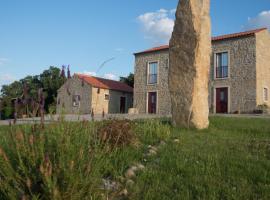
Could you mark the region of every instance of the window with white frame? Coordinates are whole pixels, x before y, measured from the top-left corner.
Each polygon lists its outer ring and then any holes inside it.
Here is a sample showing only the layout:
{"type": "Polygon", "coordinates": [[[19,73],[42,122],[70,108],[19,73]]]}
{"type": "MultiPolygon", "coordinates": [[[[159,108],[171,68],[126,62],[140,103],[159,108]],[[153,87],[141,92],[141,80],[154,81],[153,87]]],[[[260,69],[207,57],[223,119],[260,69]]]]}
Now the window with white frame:
{"type": "Polygon", "coordinates": [[[158,62],[150,62],[148,65],[148,84],[155,84],[157,83],[158,69],[158,62]]]}
{"type": "Polygon", "coordinates": [[[216,53],[215,56],[216,56],[215,61],[216,61],[215,66],[215,72],[216,70],[215,77],[218,78],[227,78],[228,76],[228,69],[229,61],[228,52],[224,52],[220,53],[216,53]]]}
{"type": "Polygon", "coordinates": [[[73,103],[73,107],[79,107],[80,105],[80,95],[73,95],[72,101],[73,103]]]}
{"type": "Polygon", "coordinates": [[[268,88],[265,87],[263,90],[263,95],[264,101],[268,101],[268,97],[269,99],[268,94],[268,88]]]}

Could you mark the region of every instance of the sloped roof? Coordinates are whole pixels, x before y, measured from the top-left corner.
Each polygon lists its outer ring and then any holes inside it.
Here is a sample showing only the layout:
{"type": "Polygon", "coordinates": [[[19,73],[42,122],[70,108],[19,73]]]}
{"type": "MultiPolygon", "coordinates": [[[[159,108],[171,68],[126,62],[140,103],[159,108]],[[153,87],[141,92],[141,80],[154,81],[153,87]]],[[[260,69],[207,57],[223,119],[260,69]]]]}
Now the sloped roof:
{"type": "MultiPolygon", "coordinates": [[[[257,33],[268,29],[266,28],[261,28],[259,29],[258,29],[242,32],[237,33],[229,34],[213,37],[212,38],[212,42],[235,38],[244,37],[255,35],[257,33]]],[[[169,49],[169,45],[161,45],[163,46],[156,47],[149,49],[146,50],[141,52],[135,53],[136,56],[138,54],[149,53],[164,50],[165,50],[169,49]]]]}
{"type": "Polygon", "coordinates": [[[224,35],[220,36],[212,37],[212,41],[216,41],[228,39],[233,38],[235,38],[249,36],[255,35],[257,33],[268,29],[266,28],[259,28],[261,29],[257,29],[243,32],[236,33],[224,35]]]}
{"type": "Polygon", "coordinates": [[[98,77],[91,76],[82,74],[75,74],[75,76],[76,76],[82,80],[83,80],[87,83],[94,87],[106,89],[116,90],[119,91],[128,92],[132,93],[133,92],[133,88],[126,84],[118,81],[111,80],[98,77]]]}

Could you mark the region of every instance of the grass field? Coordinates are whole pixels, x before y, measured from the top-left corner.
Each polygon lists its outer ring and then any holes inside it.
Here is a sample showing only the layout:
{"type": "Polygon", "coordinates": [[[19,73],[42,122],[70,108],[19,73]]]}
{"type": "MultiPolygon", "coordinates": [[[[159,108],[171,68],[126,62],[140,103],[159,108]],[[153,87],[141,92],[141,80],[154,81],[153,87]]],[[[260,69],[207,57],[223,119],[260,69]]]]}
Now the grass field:
{"type": "Polygon", "coordinates": [[[134,135],[134,142],[129,143],[118,146],[107,142],[103,144],[98,136],[100,128],[107,125],[102,123],[64,123],[47,125],[44,130],[34,129],[29,126],[0,127],[0,143],[1,147],[0,156],[0,199],[18,199],[22,198],[31,199],[98,199],[152,199],[259,199],[270,199],[270,119],[253,119],[212,117],[209,129],[202,131],[172,128],[169,123],[155,120],[136,122],[131,122],[131,130],[124,129],[134,135]],[[133,179],[134,185],[120,184],[118,191],[105,191],[100,188],[102,178],[108,178],[119,182],[128,168],[135,163],[141,163],[146,167],[133,179]],[[148,145],[156,145],[163,141],[167,144],[160,146],[156,155],[145,157],[148,145]],[[126,187],[129,195],[119,197],[119,192],[126,187]]]}

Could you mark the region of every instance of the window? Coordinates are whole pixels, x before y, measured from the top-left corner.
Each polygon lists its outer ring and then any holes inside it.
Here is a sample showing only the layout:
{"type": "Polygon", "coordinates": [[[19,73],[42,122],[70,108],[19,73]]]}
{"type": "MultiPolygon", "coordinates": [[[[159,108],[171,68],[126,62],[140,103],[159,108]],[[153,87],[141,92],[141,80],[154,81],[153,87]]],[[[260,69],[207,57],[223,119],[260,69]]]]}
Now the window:
{"type": "Polygon", "coordinates": [[[215,64],[216,70],[216,78],[227,78],[228,76],[228,52],[225,52],[221,53],[217,53],[216,56],[216,66],[215,64]]]}
{"type": "Polygon", "coordinates": [[[109,100],[109,94],[105,94],[105,100],[109,100]]]}
{"type": "Polygon", "coordinates": [[[100,88],[97,89],[97,94],[100,94],[100,88]]]}
{"type": "Polygon", "coordinates": [[[157,74],[158,66],[158,62],[151,62],[150,64],[149,62],[148,69],[148,84],[156,84],[157,82],[157,74]]]}
{"type": "Polygon", "coordinates": [[[263,97],[264,101],[268,101],[268,88],[264,88],[263,91],[263,97]]]}
{"type": "Polygon", "coordinates": [[[73,95],[73,100],[72,98],[73,104],[73,106],[76,107],[80,106],[80,95],[73,95]]]}

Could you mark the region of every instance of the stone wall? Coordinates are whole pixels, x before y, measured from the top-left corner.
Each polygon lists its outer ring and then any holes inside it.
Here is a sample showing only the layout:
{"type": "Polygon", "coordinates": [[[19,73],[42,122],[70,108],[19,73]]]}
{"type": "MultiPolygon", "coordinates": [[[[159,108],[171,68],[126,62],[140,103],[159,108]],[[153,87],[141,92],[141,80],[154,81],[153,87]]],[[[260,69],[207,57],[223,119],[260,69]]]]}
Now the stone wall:
{"type": "Polygon", "coordinates": [[[148,92],[157,91],[157,114],[165,115],[170,114],[171,110],[171,103],[168,86],[168,76],[169,58],[169,54],[168,50],[164,50],[156,52],[144,54],[137,54],[135,58],[135,62],[134,93],[134,107],[138,109],[139,113],[147,113],[147,96],[148,92]],[[148,63],[156,61],[158,62],[158,77],[157,84],[153,85],[147,85],[147,77],[148,63]]]}
{"type": "Polygon", "coordinates": [[[109,109],[109,113],[111,114],[116,113],[120,113],[120,99],[121,97],[125,97],[126,99],[125,113],[128,113],[128,109],[133,107],[133,94],[131,93],[124,92],[112,90],[110,90],[110,94],[109,109]]]}
{"type": "Polygon", "coordinates": [[[120,113],[120,97],[126,97],[126,106],[125,113],[127,113],[129,108],[133,107],[132,106],[132,103],[133,95],[134,94],[125,92],[113,90],[104,89],[100,88],[98,94],[98,88],[93,88],[92,91],[92,108],[94,109],[94,113],[97,114],[102,114],[102,113],[104,109],[105,114],[111,113],[110,114],[116,113],[120,113]],[[105,99],[105,95],[109,95],[109,100],[107,99],[105,99]]]}
{"type": "Polygon", "coordinates": [[[85,83],[83,85],[81,80],[75,77],[71,78],[71,79],[67,80],[65,84],[58,90],[57,103],[57,112],[58,114],[62,113],[73,114],[89,114],[91,111],[91,99],[92,101],[91,94],[91,90],[92,92],[91,86],[85,83]],[[80,106],[73,106],[73,95],[80,95],[80,106]]]}
{"type": "Polygon", "coordinates": [[[212,42],[212,48],[213,52],[211,62],[210,83],[210,87],[211,105],[211,111],[215,111],[215,103],[214,99],[216,87],[228,87],[228,93],[229,102],[228,109],[229,113],[233,113],[238,111],[242,112],[252,112],[256,107],[256,44],[256,40],[254,36],[250,36],[248,37],[244,37],[226,40],[216,41],[212,42]],[[229,77],[225,79],[214,79],[214,54],[220,52],[228,52],[229,56],[229,77]]]}
{"type": "MultiPolygon", "coordinates": [[[[256,95],[256,87],[262,87],[260,86],[256,86],[256,38],[253,36],[244,37],[211,42],[213,51],[211,61],[211,66],[209,86],[209,108],[211,112],[215,112],[215,103],[214,99],[216,87],[229,87],[229,112],[232,113],[239,111],[243,113],[253,112],[257,104],[256,100],[258,95],[262,95],[263,93],[256,95]],[[226,52],[227,50],[229,54],[229,77],[226,79],[214,80],[214,53],[222,52],[226,52]]],[[[169,53],[169,49],[150,53],[135,54],[135,72],[134,103],[134,107],[138,109],[140,113],[146,113],[147,109],[147,92],[154,91],[158,91],[158,114],[166,115],[171,113],[171,102],[168,87],[168,73],[169,53]],[[158,74],[158,84],[154,85],[147,85],[147,71],[148,63],[153,61],[159,61],[158,74]]],[[[262,76],[257,77],[257,80],[261,79],[266,81],[266,76],[270,79],[269,68],[270,60],[265,60],[270,57],[268,54],[270,51],[265,50],[261,50],[261,68],[266,69],[266,71],[261,72],[262,76]]],[[[261,44],[266,43],[266,36],[262,37],[258,40],[262,40],[261,44]]],[[[267,45],[263,46],[262,45],[258,47],[262,49],[267,49],[267,45]]]]}
{"type": "Polygon", "coordinates": [[[256,57],[257,55],[257,66],[256,64],[257,70],[257,105],[267,104],[270,108],[270,99],[266,102],[264,101],[263,96],[263,89],[264,87],[268,88],[268,97],[269,99],[270,85],[270,49],[269,51],[270,44],[270,36],[269,32],[266,30],[256,34],[256,42],[257,52],[256,57]]]}
{"type": "Polygon", "coordinates": [[[107,114],[109,110],[109,100],[107,100],[105,99],[105,95],[109,95],[109,93],[110,93],[108,89],[104,89],[100,88],[100,89],[93,87],[92,88],[92,105],[91,105],[93,109],[95,115],[96,114],[102,114],[102,113],[104,109],[105,114],[107,114]],[[98,91],[99,89],[99,93],[98,91]]]}

